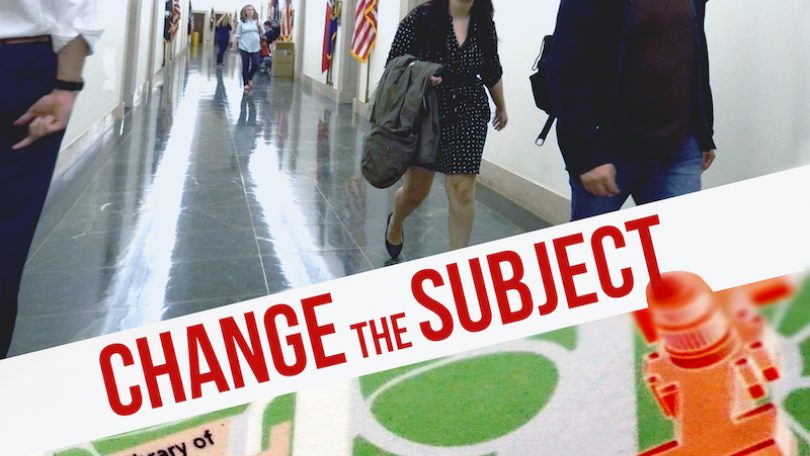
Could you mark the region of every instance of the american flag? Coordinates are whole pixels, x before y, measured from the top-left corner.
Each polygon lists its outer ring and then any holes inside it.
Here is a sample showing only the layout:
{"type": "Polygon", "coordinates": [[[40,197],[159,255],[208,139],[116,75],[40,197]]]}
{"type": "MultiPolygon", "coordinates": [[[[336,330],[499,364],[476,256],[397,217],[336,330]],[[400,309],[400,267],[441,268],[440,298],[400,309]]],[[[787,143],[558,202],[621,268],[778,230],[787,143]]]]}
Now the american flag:
{"type": "Polygon", "coordinates": [[[335,0],[327,0],[326,5],[326,16],[324,34],[322,62],[322,72],[327,72],[331,66],[333,56],[337,38],[338,20],[340,13],[335,4],[335,0]]]}
{"type": "Polygon", "coordinates": [[[270,0],[268,9],[269,11],[269,18],[273,20],[277,21],[280,19],[280,15],[279,4],[278,0],[270,0]]]}
{"type": "Polygon", "coordinates": [[[179,29],[179,25],[181,17],[182,11],[181,13],[180,2],[179,0],[173,0],[173,6],[171,22],[171,33],[172,37],[176,35],[179,29]]]}
{"type": "Polygon", "coordinates": [[[286,0],[285,10],[284,15],[283,21],[281,25],[281,36],[289,40],[292,34],[293,20],[292,0],[286,0]]]}
{"type": "Polygon", "coordinates": [[[376,42],[378,21],[377,20],[377,0],[358,0],[355,18],[355,25],[351,49],[352,56],[361,63],[366,63],[372,50],[376,42]]]}

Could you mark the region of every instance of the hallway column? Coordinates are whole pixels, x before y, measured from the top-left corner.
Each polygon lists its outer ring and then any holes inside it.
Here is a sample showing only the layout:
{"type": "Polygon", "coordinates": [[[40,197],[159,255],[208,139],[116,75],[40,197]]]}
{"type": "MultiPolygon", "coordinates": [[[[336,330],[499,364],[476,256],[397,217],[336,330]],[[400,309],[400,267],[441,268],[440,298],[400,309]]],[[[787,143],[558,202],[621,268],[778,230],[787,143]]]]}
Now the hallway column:
{"type": "Polygon", "coordinates": [[[294,21],[295,21],[293,42],[295,43],[296,49],[294,74],[296,79],[301,79],[303,74],[303,68],[305,47],[307,44],[305,29],[306,13],[307,0],[299,0],[296,5],[294,21]]]}
{"type": "Polygon", "coordinates": [[[351,43],[354,31],[354,20],[356,0],[342,0],[341,25],[338,30],[338,34],[336,54],[339,53],[341,59],[337,74],[334,76],[335,86],[338,90],[336,102],[340,103],[352,103],[355,97],[358,96],[358,87],[359,63],[350,55],[351,43]]]}

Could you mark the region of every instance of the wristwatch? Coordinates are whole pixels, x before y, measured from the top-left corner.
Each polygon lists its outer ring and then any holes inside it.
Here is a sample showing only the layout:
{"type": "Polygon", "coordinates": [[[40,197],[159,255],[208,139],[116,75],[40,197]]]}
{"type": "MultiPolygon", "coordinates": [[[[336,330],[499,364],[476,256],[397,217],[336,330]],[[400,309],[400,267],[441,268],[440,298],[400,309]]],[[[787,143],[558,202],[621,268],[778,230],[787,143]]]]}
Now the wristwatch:
{"type": "Polygon", "coordinates": [[[59,90],[75,92],[81,91],[84,87],[84,81],[66,81],[57,79],[55,82],[54,87],[55,90],[59,90]]]}

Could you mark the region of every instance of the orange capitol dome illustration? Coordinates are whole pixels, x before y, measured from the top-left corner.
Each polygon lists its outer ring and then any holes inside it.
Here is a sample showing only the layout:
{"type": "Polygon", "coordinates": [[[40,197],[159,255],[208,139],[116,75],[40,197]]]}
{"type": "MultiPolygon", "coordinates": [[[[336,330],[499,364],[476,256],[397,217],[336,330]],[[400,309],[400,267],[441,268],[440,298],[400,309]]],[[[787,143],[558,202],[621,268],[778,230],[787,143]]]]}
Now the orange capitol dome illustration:
{"type": "Polygon", "coordinates": [[[755,306],[767,304],[792,291],[788,281],[778,279],[724,292],[715,293],[700,276],[686,272],[673,272],[661,276],[661,280],[647,287],[648,310],[636,315],[637,322],[648,343],[656,344],[657,349],[644,360],[643,375],[664,414],[675,423],[675,440],[645,451],[641,455],[736,455],[797,455],[796,443],[778,408],[769,399],[766,384],[779,379],[778,359],[764,319],[755,311],[755,306]]]}

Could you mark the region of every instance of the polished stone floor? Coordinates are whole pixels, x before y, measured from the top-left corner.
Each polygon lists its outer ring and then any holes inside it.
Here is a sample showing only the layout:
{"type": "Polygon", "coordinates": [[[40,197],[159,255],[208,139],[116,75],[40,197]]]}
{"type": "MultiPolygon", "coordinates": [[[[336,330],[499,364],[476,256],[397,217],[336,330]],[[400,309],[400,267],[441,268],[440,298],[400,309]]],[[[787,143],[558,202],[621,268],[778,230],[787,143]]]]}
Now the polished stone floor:
{"type": "MultiPolygon", "coordinates": [[[[134,109],[88,152],[88,158],[54,183],[25,272],[12,354],[20,354],[126,329],[387,265],[383,241],[385,220],[392,207],[392,191],[373,189],[359,174],[360,151],[366,123],[346,106],[337,105],[290,81],[258,75],[254,93],[245,95],[239,82],[237,58],[231,55],[224,69],[217,69],[208,50],[195,50],[165,71],[164,84],[134,109]]],[[[437,179],[429,198],[406,223],[405,261],[447,251],[447,206],[442,179],[437,179]]],[[[543,227],[547,224],[479,185],[473,243],[480,243],[543,227]]]]}

